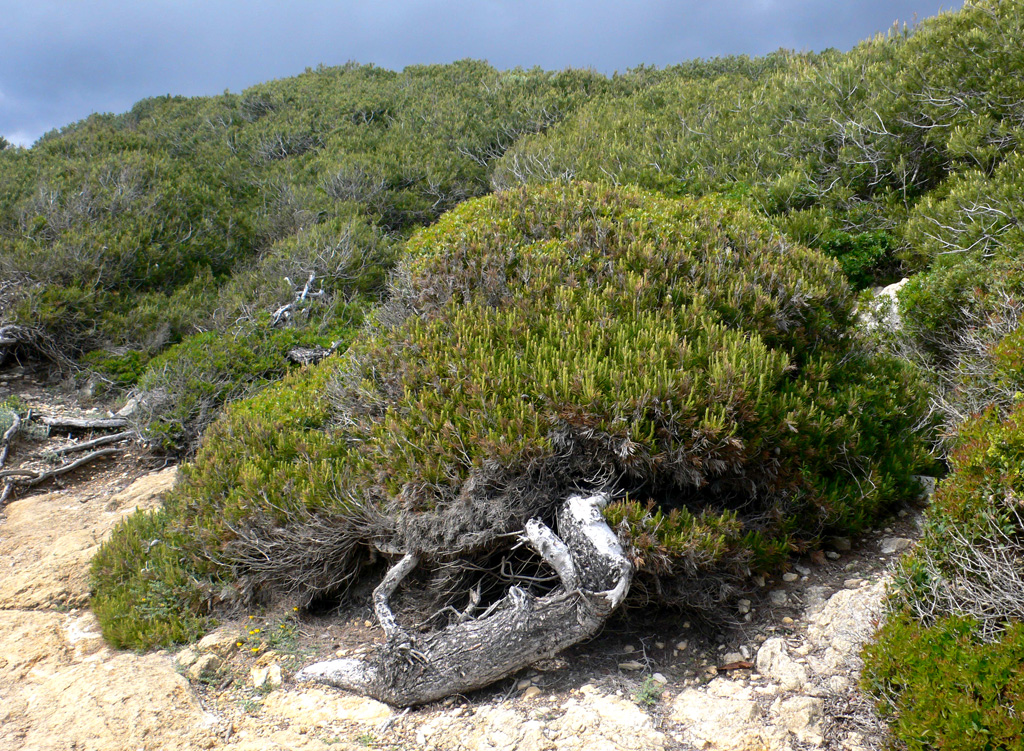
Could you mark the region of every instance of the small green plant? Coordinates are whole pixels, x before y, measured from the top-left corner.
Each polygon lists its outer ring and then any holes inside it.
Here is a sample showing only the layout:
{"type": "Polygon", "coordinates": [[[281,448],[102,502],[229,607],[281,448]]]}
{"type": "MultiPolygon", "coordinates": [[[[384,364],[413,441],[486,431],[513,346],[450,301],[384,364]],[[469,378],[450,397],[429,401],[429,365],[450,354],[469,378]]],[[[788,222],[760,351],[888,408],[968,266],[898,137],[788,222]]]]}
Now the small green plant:
{"type": "Polygon", "coordinates": [[[664,686],[655,679],[653,675],[648,675],[637,689],[633,692],[633,700],[639,705],[645,707],[651,707],[655,705],[659,702],[664,691],[664,686]]]}
{"type": "Polygon", "coordinates": [[[375,745],[377,741],[376,737],[371,732],[365,732],[355,737],[355,739],[358,744],[365,747],[371,747],[375,745]]]}
{"type": "Polygon", "coordinates": [[[247,714],[257,714],[262,708],[263,704],[258,698],[251,696],[245,696],[240,703],[241,707],[247,714]]]}

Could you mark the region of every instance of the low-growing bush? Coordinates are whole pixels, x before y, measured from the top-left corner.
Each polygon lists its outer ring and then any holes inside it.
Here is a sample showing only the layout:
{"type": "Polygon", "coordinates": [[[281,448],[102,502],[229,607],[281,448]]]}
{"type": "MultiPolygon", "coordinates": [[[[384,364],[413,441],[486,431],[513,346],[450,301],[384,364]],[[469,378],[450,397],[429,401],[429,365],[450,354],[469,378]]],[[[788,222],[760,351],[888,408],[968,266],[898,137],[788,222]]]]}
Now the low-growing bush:
{"type": "Polygon", "coordinates": [[[889,620],[866,653],[865,687],[881,699],[879,705],[883,716],[889,719],[896,741],[909,751],[930,751],[934,749],[955,749],[959,751],[1018,751],[1024,748],[1024,645],[1024,624],[1014,623],[997,641],[991,642],[978,638],[977,623],[966,617],[946,616],[928,627],[905,613],[889,620]]]}
{"type": "Polygon", "coordinates": [[[187,569],[188,551],[195,543],[172,523],[168,514],[161,511],[138,511],[114,529],[112,536],[92,561],[90,572],[93,595],[90,604],[101,624],[104,638],[116,647],[142,649],[156,645],[187,641],[197,638],[207,629],[210,621],[207,615],[212,595],[199,586],[195,570],[187,569]]]}
{"type": "MultiPolygon", "coordinates": [[[[300,346],[318,346],[324,343],[324,337],[311,337],[293,329],[263,329],[247,334],[202,333],[189,337],[151,360],[139,379],[136,394],[138,409],[132,419],[144,437],[157,449],[174,453],[189,454],[194,450],[202,433],[226,403],[242,398],[279,379],[295,365],[288,357],[289,351],[300,346]]],[[[344,326],[332,330],[333,343],[343,344],[354,332],[353,319],[358,322],[358,310],[354,310],[344,326]]]]}
{"type": "MultiPolygon", "coordinates": [[[[890,599],[890,614],[875,643],[866,649],[865,683],[889,718],[896,738],[910,749],[1024,749],[1024,682],[1020,668],[1024,658],[1024,402],[1006,412],[995,405],[960,427],[950,461],[952,473],[940,483],[927,513],[923,536],[917,547],[900,561],[890,599]]],[[[1006,338],[996,357],[1005,370],[1020,378],[1020,335],[1006,338]]]]}
{"type": "Polygon", "coordinates": [[[561,184],[469,201],[409,241],[386,307],[347,352],[231,407],[209,430],[190,470],[168,501],[168,516],[192,545],[185,556],[232,582],[240,600],[288,591],[305,601],[343,591],[380,552],[417,551],[423,558],[420,569],[435,600],[449,600],[474,581],[488,591],[507,588],[497,571],[528,518],[548,520],[569,492],[601,489],[616,496],[605,515],[631,547],[638,572],[634,602],[654,601],[711,612],[735,595],[747,575],[774,567],[792,550],[813,545],[822,533],[864,529],[893,501],[917,490],[911,475],[925,458],[922,440],[912,432],[926,410],[910,372],[893,359],[871,354],[855,337],[852,293],[834,261],[786,240],[765,220],[722,198],[674,201],[636,190],[561,184]]]}

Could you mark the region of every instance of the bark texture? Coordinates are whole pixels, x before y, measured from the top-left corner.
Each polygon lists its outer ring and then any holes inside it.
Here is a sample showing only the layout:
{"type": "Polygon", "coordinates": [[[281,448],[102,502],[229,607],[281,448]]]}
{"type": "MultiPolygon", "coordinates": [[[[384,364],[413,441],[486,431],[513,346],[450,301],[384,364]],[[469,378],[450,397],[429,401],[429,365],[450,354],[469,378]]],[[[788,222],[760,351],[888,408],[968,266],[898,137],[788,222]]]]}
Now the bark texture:
{"type": "Polygon", "coordinates": [[[296,680],[315,681],[351,690],[400,707],[421,704],[488,685],[595,634],[624,599],[632,580],[633,568],[600,512],[608,498],[600,493],[589,497],[573,496],[564,503],[557,516],[560,537],[538,520],[529,521],[522,537],[555,570],[561,584],[549,594],[538,598],[513,585],[506,596],[476,619],[467,618],[444,629],[424,634],[410,634],[398,625],[387,599],[418,562],[418,557],[410,552],[390,571],[374,594],[375,609],[385,632],[386,640],[369,659],[341,659],[313,664],[296,673],[296,680]]]}

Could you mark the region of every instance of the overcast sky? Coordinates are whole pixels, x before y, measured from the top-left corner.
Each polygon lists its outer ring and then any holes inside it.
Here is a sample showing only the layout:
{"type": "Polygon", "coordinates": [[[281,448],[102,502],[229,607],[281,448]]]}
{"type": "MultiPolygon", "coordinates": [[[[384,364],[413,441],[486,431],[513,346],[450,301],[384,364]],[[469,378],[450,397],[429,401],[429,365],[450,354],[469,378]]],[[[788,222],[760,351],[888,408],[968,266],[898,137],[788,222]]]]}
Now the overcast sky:
{"type": "Polygon", "coordinates": [[[162,94],[203,95],[240,90],[262,81],[294,75],[319,64],[336,65],[351,60],[396,69],[412,64],[442,63],[465,58],[485,59],[498,68],[539,66],[546,69],[586,66],[607,74],[644,64],[665,65],[695,58],[731,54],[759,55],[783,47],[799,50],[844,49],[899,20],[909,22],[962,6],[962,1],[914,0],[397,0],[204,0],[0,0],[0,134],[21,145],[29,145],[45,132],[98,112],[124,112],[140,98],[162,94]]]}

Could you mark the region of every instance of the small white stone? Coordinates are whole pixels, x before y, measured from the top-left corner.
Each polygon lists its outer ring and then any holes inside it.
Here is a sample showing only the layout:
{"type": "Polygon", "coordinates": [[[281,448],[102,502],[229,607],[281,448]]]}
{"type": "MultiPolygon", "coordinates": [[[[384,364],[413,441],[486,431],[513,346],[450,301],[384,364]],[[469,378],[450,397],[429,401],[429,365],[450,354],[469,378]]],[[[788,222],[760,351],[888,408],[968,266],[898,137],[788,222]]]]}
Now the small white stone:
{"type": "Polygon", "coordinates": [[[796,582],[799,578],[799,574],[792,572],[788,572],[782,575],[783,581],[788,582],[796,582]]]}
{"type": "Polygon", "coordinates": [[[666,685],[668,682],[668,678],[659,672],[657,672],[652,675],[652,680],[660,685],[666,685]]]}
{"type": "Polygon", "coordinates": [[[740,599],[737,604],[737,609],[740,614],[746,614],[750,612],[752,602],[748,599],[740,599]]]}
{"type": "Polygon", "coordinates": [[[688,647],[688,641],[682,640],[675,645],[675,649],[680,652],[686,651],[688,647]]]}
{"type": "Polygon", "coordinates": [[[837,560],[841,557],[838,552],[829,550],[825,552],[826,557],[830,560],[837,560]]]}
{"type": "Polygon", "coordinates": [[[787,593],[783,590],[772,590],[769,594],[769,599],[772,605],[777,606],[784,606],[787,602],[787,593]]]}

